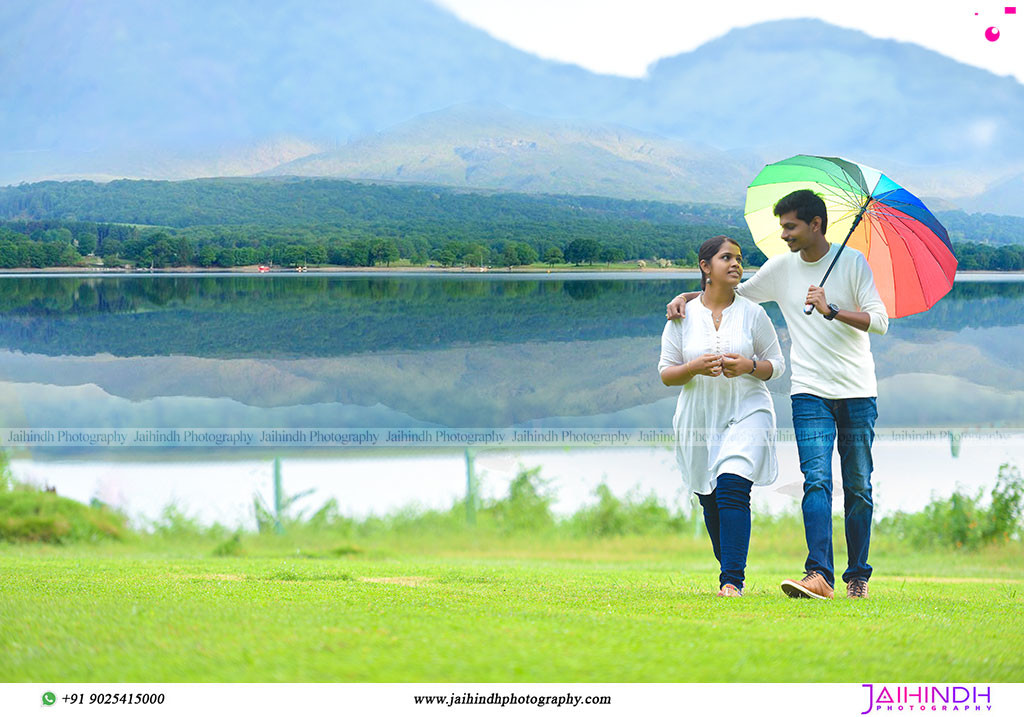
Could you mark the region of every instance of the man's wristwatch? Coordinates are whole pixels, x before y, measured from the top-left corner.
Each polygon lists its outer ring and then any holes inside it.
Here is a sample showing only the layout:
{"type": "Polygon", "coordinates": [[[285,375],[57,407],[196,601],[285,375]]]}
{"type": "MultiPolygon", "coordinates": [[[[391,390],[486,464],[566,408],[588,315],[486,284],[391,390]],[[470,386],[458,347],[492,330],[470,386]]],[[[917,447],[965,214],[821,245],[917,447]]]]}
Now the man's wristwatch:
{"type": "Polygon", "coordinates": [[[830,313],[824,315],[825,319],[830,321],[834,319],[840,310],[835,304],[829,303],[827,305],[830,310],[830,313]]]}
{"type": "Polygon", "coordinates": [[[753,366],[750,372],[748,373],[753,374],[756,372],[757,367],[757,363],[756,359],[752,359],[752,362],[753,366]]]}

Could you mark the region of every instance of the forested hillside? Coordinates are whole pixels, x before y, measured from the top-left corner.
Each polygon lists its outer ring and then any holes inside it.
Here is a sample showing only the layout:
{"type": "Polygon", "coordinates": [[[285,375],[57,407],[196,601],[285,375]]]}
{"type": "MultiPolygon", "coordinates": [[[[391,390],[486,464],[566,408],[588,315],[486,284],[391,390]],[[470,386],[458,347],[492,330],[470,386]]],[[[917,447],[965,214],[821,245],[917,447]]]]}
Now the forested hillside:
{"type": "MultiPolygon", "coordinates": [[[[693,266],[698,246],[711,235],[726,234],[740,240],[748,264],[759,265],[765,257],[753,246],[739,207],[586,197],[471,192],[431,186],[368,184],[326,179],[210,179],[185,181],[47,182],[0,188],[0,268],[72,266],[98,258],[109,265],[230,267],[250,264],[374,266],[400,261],[415,264],[517,266],[538,262],[582,264],[662,259],[693,266]]],[[[992,215],[968,215],[960,211],[936,213],[949,230],[963,269],[1024,270],[1024,219],[992,215]]]]}

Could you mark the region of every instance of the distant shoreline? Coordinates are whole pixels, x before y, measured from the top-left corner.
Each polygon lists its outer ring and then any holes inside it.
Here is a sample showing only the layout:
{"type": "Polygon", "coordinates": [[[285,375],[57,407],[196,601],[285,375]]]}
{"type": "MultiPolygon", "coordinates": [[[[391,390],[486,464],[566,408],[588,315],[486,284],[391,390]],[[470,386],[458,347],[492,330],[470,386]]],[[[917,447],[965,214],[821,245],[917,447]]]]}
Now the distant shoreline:
{"type": "MultiPolygon", "coordinates": [[[[530,266],[513,267],[513,269],[492,267],[482,270],[478,267],[466,267],[414,266],[408,265],[384,267],[311,266],[300,272],[293,267],[273,267],[267,272],[258,271],[257,265],[226,268],[222,267],[210,268],[189,266],[147,269],[128,269],[101,267],[24,267],[0,269],[0,274],[28,274],[47,275],[54,274],[99,275],[200,274],[272,274],[276,275],[342,273],[392,273],[491,274],[505,275],[509,274],[598,273],[692,272],[699,277],[699,270],[695,267],[672,266],[668,267],[649,266],[644,268],[621,264],[611,265],[592,265],[548,267],[530,266]]],[[[757,271],[752,266],[747,271],[757,271]]]]}
{"type": "MultiPolygon", "coordinates": [[[[699,279],[701,273],[694,267],[683,267],[589,266],[548,268],[538,267],[492,268],[482,271],[478,268],[415,266],[377,267],[311,267],[302,272],[292,268],[274,268],[266,272],[259,272],[256,265],[242,267],[222,268],[182,267],[158,269],[136,269],[51,267],[0,269],[0,277],[75,277],[79,278],[109,276],[141,277],[152,276],[176,277],[191,276],[308,276],[313,275],[356,276],[377,275],[487,277],[526,277],[539,278],[558,275],[563,278],[617,278],[625,276],[632,278],[663,278],[699,279]]],[[[1024,282],[1024,271],[998,271],[973,270],[956,272],[957,280],[978,281],[1008,280],[1024,282]]],[[[745,273],[755,273],[757,268],[750,268],[745,273]]]]}

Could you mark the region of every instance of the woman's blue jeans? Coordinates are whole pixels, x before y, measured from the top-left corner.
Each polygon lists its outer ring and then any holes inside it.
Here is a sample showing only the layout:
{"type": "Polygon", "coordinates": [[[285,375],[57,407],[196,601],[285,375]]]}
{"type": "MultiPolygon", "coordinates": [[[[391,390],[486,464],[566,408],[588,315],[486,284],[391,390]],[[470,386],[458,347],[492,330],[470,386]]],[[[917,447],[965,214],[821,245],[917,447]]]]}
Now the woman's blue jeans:
{"type": "Polygon", "coordinates": [[[832,534],[832,451],[837,438],[841,465],[844,496],[845,530],[848,555],[848,566],[842,577],[846,583],[855,578],[868,580],[873,568],[867,563],[873,511],[872,493],[870,480],[873,467],[871,452],[877,411],[875,398],[828,399],[810,394],[802,393],[791,396],[794,427],[804,484],[802,507],[808,553],[804,570],[820,572],[830,585],[834,587],[832,534]]]}
{"type": "Polygon", "coordinates": [[[733,474],[725,473],[718,475],[716,489],[707,495],[697,494],[703,509],[705,524],[713,546],[714,553],[720,564],[720,586],[729,583],[742,591],[751,530],[750,499],[751,481],[733,474]]]}

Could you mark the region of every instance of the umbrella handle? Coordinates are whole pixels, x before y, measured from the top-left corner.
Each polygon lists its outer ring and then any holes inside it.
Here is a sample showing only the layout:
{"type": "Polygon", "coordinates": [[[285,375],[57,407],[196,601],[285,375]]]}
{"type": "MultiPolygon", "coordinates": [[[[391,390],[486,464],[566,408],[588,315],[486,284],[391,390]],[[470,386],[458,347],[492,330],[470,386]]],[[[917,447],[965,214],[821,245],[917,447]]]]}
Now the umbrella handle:
{"type": "MultiPolygon", "coordinates": [[[[839,257],[862,218],[873,197],[869,195],[860,209],[853,222],[849,230],[847,235],[829,266],[820,284],[823,287],[839,257]]],[[[814,312],[814,305],[807,304],[804,308],[805,315],[809,316],[814,312]]]]}

